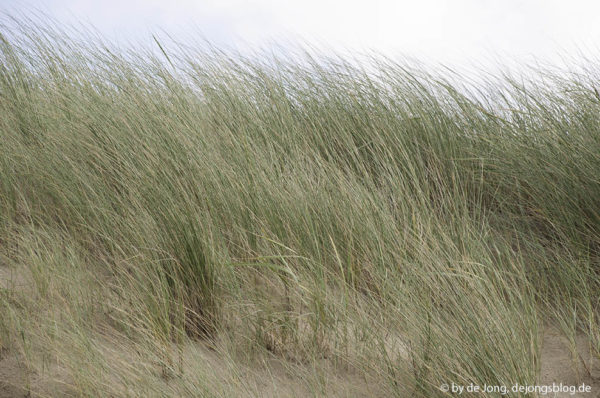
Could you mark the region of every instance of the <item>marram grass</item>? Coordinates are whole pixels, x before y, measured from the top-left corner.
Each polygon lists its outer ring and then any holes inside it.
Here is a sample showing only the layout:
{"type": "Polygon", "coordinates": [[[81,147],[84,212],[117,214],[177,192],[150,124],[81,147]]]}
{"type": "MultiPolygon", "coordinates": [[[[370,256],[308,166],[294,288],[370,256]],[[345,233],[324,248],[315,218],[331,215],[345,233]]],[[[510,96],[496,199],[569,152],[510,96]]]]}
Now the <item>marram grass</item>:
{"type": "Polygon", "coordinates": [[[274,396],[446,396],[438,387],[444,383],[491,385],[536,384],[540,376],[541,335],[547,324],[560,325],[568,338],[584,333],[596,358],[600,350],[600,103],[593,64],[584,72],[535,70],[529,79],[504,77],[476,85],[465,85],[441,72],[428,73],[377,56],[361,63],[304,54],[286,58],[250,57],[156,41],[143,50],[124,50],[89,35],[75,41],[57,28],[4,18],[0,39],[0,342],[1,357],[14,356],[19,366],[6,384],[38,396],[265,396],[270,390],[274,396]],[[294,384],[272,376],[275,368],[294,377],[294,384]]]}

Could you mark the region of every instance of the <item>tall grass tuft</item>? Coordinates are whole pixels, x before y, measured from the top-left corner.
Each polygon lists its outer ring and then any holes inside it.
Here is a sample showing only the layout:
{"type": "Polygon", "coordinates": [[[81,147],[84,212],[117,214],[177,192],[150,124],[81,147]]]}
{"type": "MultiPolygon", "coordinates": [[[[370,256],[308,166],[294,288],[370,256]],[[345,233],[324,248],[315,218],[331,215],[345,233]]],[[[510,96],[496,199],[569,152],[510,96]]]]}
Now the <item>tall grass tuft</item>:
{"type": "Polygon", "coordinates": [[[0,27],[0,349],[21,365],[10,384],[38,395],[117,396],[353,396],[447,396],[439,387],[443,384],[531,385],[541,381],[542,335],[549,324],[561,329],[573,347],[583,335],[593,359],[600,355],[600,227],[600,104],[595,63],[563,70],[537,70],[515,77],[506,74],[475,84],[444,70],[430,70],[375,56],[354,61],[302,51],[293,56],[244,55],[154,38],[147,47],[134,49],[109,43],[92,33],[4,15],[0,27]]]}

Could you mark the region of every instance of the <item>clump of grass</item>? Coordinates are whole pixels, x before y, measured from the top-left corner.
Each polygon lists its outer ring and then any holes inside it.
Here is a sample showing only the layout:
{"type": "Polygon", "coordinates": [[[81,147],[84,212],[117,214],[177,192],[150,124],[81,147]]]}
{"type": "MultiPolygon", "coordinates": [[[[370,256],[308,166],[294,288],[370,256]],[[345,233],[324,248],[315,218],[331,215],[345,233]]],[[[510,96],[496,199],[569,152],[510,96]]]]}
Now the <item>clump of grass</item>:
{"type": "Polygon", "coordinates": [[[438,387],[444,383],[491,385],[534,384],[539,376],[540,332],[545,322],[557,322],[573,333],[586,333],[598,354],[599,246],[600,102],[593,87],[594,67],[582,73],[540,70],[517,79],[506,76],[478,85],[462,83],[443,71],[428,72],[380,57],[356,63],[304,53],[294,58],[251,57],[155,40],[144,50],[121,49],[83,31],[73,40],[57,27],[4,17],[0,32],[0,263],[24,282],[0,286],[0,347],[11,347],[30,374],[45,375],[26,388],[42,394],[60,386],[77,395],[190,396],[265,395],[247,374],[259,364],[275,373],[274,359],[298,379],[290,394],[330,394],[357,376],[373,396],[444,396],[438,387]],[[129,364],[123,353],[131,353],[138,365],[129,364]],[[213,359],[214,349],[225,359],[213,359]]]}

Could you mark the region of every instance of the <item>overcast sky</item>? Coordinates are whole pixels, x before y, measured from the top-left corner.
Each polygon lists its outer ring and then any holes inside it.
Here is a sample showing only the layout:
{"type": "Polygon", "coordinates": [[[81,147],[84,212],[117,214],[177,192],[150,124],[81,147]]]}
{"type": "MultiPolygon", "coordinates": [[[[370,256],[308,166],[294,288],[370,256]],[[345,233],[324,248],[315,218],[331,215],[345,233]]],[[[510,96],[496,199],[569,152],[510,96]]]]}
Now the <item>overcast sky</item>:
{"type": "Polygon", "coordinates": [[[561,54],[580,52],[595,59],[600,45],[600,1],[584,0],[375,0],[368,1],[350,0],[70,0],[0,0],[0,9],[7,11],[15,10],[23,12],[36,7],[65,22],[82,21],[94,25],[104,34],[113,38],[139,39],[160,28],[175,34],[198,32],[214,43],[243,49],[252,46],[266,46],[274,42],[292,42],[302,39],[307,42],[343,50],[375,50],[392,56],[405,55],[447,63],[480,62],[483,58],[522,59],[533,57],[556,62],[561,54]]]}

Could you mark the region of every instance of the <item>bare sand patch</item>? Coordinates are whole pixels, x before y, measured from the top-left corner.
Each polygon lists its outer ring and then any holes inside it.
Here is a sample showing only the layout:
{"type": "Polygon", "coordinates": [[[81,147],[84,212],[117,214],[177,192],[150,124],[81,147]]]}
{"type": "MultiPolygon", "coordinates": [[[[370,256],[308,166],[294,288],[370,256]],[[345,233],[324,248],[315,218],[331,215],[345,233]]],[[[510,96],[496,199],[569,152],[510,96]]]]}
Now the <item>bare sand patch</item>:
{"type": "Polygon", "coordinates": [[[541,356],[540,384],[549,386],[553,383],[574,386],[579,386],[583,383],[591,386],[591,393],[584,393],[572,395],[568,393],[559,393],[551,396],[558,398],[578,396],[592,398],[600,397],[600,361],[591,351],[587,337],[582,334],[577,335],[574,341],[574,345],[555,327],[547,327],[544,332],[541,356]]]}

